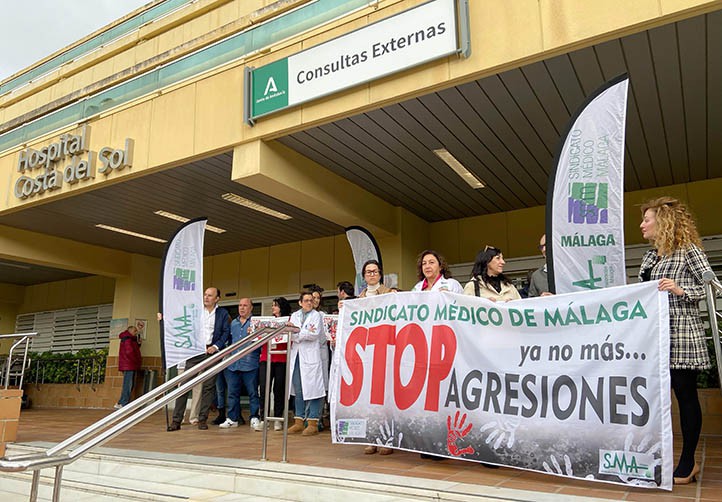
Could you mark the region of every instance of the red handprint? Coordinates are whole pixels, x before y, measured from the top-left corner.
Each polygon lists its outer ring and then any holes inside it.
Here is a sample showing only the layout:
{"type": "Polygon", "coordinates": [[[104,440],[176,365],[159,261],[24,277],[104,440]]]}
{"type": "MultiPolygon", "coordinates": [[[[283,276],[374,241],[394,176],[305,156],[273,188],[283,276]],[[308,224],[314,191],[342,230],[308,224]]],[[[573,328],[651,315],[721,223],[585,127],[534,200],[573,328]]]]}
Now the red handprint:
{"type": "Polygon", "coordinates": [[[464,424],[467,416],[465,412],[459,419],[460,412],[456,411],[454,418],[454,423],[452,428],[451,415],[447,416],[447,428],[448,432],[447,437],[447,447],[450,454],[454,456],[460,456],[474,453],[475,451],[471,445],[461,449],[457,446],[456,441],[466,436],[471,430],[474,424],[470,423],[464,429],[464,424]]]}

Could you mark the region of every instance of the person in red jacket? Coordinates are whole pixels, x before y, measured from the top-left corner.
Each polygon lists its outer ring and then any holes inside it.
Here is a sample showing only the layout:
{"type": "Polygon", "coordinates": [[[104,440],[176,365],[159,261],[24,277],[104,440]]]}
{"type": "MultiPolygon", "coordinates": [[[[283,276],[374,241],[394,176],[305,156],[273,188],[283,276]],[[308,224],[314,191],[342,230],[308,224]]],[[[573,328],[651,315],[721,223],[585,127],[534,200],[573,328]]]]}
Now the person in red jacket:
{"type": "Polygon", "coordinates": [[[135,326],[129,326],[124,332],[120,333],[119,337],[121,341],[119,350],[118,361],[118,369],[123,372],[123,380],[121,394],[118,402],[114,407],[118,409],[128,404],[131,399],[131,394],[135,377],[135,373],[141,369],[141,357],[140,346],[141,342],[137,334],[137,330],[135,326]]]}

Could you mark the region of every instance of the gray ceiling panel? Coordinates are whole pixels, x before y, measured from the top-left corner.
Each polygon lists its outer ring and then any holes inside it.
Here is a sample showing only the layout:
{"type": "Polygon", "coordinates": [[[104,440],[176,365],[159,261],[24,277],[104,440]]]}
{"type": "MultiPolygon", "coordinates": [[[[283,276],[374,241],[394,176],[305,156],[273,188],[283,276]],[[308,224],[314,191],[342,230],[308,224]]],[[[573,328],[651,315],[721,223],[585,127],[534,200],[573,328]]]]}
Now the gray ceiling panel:
{"type": "Polygon", "coordinates": [[[482,159],[484,165],[488,167],[489,174],[481,175],[488,187],[496,191],[503,185],[513,198],[526,205],[543,204],[546,189],[534,183],[523,183],[519,180],[527,178],[534,180],[532,173],[535,167],[539,169],[538,165],[532,164],[529,169],[521,162],[515,156],[505,143],[476,111],[461,93],[458,88],[452,88],[438,93],[445,104],[456,111],[459,121],[467,127],[458,133],[466,147],[482,159]]]}
{"type": "Polygon", "coordinates": [[[707,99],[706,64],[707,57],[705,17],[697,17],[677,24],[677,33],[679,42],[681,89],[682,89],[689,172],[689,180],[696,181],[705,179],[707,175],[706,121],[707,99]]]}
{"type": "Polygon", "coordinates": [[[650,156],[656,180],[659,185],[670,185],[674,183],[666,142],[661,106],[649,43],[648,32],[632,35],[621,39],[629,72],[632,86],[641,92],[635,92],[635,98],[638,108],[642,129],[650,156]]]}
{"type": "Polygon", "coordinates": [[[722,10],[706,15],[707,50],[707,86],[706,90],[707,106],[707,178],[722,177],[722,10]]]}
{"type": "Polygon", "coordinates": [[[660,104],[664,133],[663,144],[666,148],[672,168],[673,183],[683,183],[689,181],[689,165],[687,155],[687,149],[685,123],[685,115],[683,107],[678,48],[675,25],[667,25],[648,32],[652,52],[654,71],[654,75],[659,93],[660,104]]]}

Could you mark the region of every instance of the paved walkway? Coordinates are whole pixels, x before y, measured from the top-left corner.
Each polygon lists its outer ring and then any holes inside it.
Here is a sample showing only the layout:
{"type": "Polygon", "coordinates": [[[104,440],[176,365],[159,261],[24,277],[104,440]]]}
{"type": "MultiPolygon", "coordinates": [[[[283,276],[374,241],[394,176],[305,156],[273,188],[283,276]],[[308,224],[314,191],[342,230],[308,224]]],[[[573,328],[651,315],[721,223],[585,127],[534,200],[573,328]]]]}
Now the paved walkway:
{"type": "MultiPolygon", "coordinates": [[[[398,451],[389,456],[365,455],[362,447],[351,445],[333,445],[327,431],[312,437],[289,435],[288,459],[290,463],[398,475],[414,478],[425,478],[542,492],[634,501],[648,500],[658,502],[722,501],[722,436],[703,436],[698,449],[698,460],[702,462],[702,471],[696,484],[675,487],[673,492],[654,491],[587,482],[505,468],[489,469],[476,463],[451,460],[436,461],[421,460],[418,454],[398,451]]],[[[262,433],[251,430],[248,425],[224,430],[212,425],[206,432],[185,424],[179,432],[165,432],[165,414],[160,412],[109,442],[106,447],[155,452],[191,454],[216,457],[258,460],[261,454],[262,433]]],[[[31,409],[22,411],[18,433],[18,443],[29,443],[37,441],[59,442],[108,414],[111,410],[65,409],[31,409]]],[[[273,461],[281,461],[282,433],[269,431],[268,458],[273,461]]]]}

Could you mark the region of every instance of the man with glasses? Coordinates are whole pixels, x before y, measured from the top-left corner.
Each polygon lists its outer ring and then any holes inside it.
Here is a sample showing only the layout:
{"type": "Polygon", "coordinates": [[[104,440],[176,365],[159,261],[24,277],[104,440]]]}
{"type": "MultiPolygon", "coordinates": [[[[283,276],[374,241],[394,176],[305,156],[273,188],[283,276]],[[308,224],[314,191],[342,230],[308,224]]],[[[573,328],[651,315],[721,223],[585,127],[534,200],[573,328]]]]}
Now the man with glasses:
{"type": "MultiPolygon", "coordinates": [[[[545,261],[542,267],[533,272],[530,282],[528,293],[529,297],[547,296],[551,294],[549,291],[547,271],[547,265],[545,261]]],[[[546,236],[542,234],[538,248],[546,260],[546,236]]]]}

